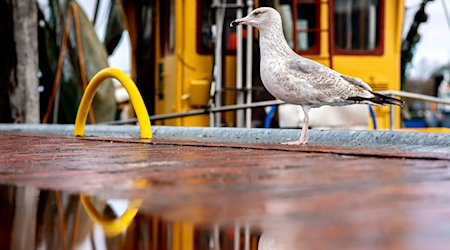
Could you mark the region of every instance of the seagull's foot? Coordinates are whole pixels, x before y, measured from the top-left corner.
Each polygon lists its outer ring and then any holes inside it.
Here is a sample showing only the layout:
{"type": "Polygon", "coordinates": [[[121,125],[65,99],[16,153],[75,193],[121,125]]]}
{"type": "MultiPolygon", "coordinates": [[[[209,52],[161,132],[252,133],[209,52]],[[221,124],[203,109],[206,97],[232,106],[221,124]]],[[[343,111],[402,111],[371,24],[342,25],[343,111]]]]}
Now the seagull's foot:
{"type": "Polygon", "coordinates": [[[307,144],[307,140],[298,140],[296,141],[292,141],[280,143],[283,145],[305,145],[307,144]]]}

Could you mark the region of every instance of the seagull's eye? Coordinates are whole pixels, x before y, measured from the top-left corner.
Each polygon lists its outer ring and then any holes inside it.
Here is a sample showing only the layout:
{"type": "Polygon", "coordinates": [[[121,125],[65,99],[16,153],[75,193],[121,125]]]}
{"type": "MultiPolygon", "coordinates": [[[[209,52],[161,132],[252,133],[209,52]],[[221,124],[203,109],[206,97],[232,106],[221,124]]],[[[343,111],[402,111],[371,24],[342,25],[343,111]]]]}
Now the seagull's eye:
{"type": "Polygon", "coordinates": [[[254,12],[255,17],[256,16],[259,16],[262,12],[256,11],[258,12],[254,12]]]}

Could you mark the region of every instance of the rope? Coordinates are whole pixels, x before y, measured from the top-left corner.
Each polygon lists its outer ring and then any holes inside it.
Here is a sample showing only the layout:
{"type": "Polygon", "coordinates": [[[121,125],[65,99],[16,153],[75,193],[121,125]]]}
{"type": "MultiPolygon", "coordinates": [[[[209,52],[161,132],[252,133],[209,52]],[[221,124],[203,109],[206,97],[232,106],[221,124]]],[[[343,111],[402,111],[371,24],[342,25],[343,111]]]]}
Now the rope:
{"type": "MultiPolygon", "coordinates": [[[[79,66],[82,85],[83,91],[84,92],[88,84],[84,60],[83,51],[82,45],[81,32],[78,9],[77,5],[73,2],[71,5],[72,12],[68,11],[66,19],[66,25],[64,30],[63,37],[61,45],[61,51],[58,60],[58,64],[51,94],[47,108],[47,110],[44,116],[42,123],[48,123],[52,108],[55,105],[54,102],[56,94],[60,85],[60,81],[65,54],[66,50],[72,14],[73,14],[75,29],[78,57],[79,66]]],[[[95,124],[96,122],[94,113],[91,107],[89,110],[89,119],[91,124],[95,124]]]]}
{"type": "MultiPolygon", "coordinates": [[[[73,13],[75,27],[76,35],[77,46],[78,56],[78,60],[80,69],[80,73],[83,90],[84,93],[88,83],[87,80],[85,67],[84,60],[82,44],[81,35],[81,31],[80,27],[78,9],[77,5],[73,2],[71,5],[73,13]]],[[[96,123],[94,113],[92,108],[90,106],[89,113],[89,117],[91,124],[95,124],[96,123]]]]}
{"type": "Polygon", "coordinates": [[[61,51],[58,59],[58,63],[55,78],[53,84],[52,92],[49,101],[47,108],[47,110],[44,116],[42,123],[46,124],[48,121],[54,101],[57,90],[59,86],[59,83],[62,71],[62,68],[64,60],[65,53],[67,45],[68,35],[71,19],[71,12],[69,11],[66,18],[66,23],[61,44],[61,51]]]}
{"type": "Polygon", "coordinates": [[[446,19],[449,30],[450,28],[450,16],[448,12],[447,6],[446,5],[445,0],[442,0],[443,9],[446,19]]]}
{"type": "Polygon", "coordinates": [[[80,225],[80,221],[81,219],[80,215],[82,204],[80,198],[81,197],[78,197],[77,204],[76,213],[73,221],[74,225],[73,226],[72,241],[71,248],[69,248],[73,250],[76,249],[76,244],[77,242],[80,225]]]}
{"type": "Polygon", "coordinates": [[[66,235],[66,226],[64,216],[64,208],[62,202],[61,194],[60,191],[56,191],[55,194],[55,200],[59,222],[59,228],[63,242],[63,248],[64,250],[68,250],[68,245],[66,235]]]}

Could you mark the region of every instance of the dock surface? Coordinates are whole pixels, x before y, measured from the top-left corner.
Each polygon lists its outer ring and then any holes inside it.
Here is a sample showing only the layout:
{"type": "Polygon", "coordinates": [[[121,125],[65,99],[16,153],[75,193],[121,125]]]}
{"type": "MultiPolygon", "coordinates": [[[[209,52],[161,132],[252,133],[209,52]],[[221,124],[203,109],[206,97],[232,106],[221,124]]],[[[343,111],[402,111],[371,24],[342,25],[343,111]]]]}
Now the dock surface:
{"type": "Polygon", "coordinates": [[[262,242],[287,242],[291,245],[319,248],[354,248],[366,247],[415,249],[422,248],[433,249],[450,246],[450,170],[450,156],[445,150],[436,152],[429,151],[406,150],[390,145],[376,147],[323,145],[289,146],[275,144],[235,143],[231,142],[171,140],[157,137],[151,142],[133,138],[99,137],[76,138],[68,135],[54,135],[17,131],[0,132],[0,183],[5,187],[33,187],[43,190],[53,190],[75,195],[83,193],[103,198],[139,199],[143,202],[139,209],[139,214],[156,215],[166,221],[185,221],[202,227],[212,225],[232,228],[238,222],[251,228],[262,242]]]}

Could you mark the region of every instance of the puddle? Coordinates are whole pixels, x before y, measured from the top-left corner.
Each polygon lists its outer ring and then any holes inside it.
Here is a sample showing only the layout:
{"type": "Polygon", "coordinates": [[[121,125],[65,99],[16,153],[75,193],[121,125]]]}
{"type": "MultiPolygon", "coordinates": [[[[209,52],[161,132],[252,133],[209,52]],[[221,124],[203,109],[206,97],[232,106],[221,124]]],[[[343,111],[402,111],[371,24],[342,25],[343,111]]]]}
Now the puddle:
{"type": "MultiPolygon", "coordinates": [[[[374,193],[369,192],[361,197],[353,196],[359,192],[344,191],[335,197],[317,196],[284,196],[269,199],[262,197],[252,200],[244,200],[223,196],[208,203],[209,197],[192,196],[183,200],[179,204],[159,202],[170,197],[146,200],[144,194],[139,198],[124,199],[118,198],[107,198],[103,195],[91,195],[27,187],[0,185],[0,249],[247,249],[305,249],[314,248],[327,249],[331,248],[392,247],[402,246],[407,249],[411,247],[435,248],[449,244],[450,221],[442,219],[448,214],[449,206],[436,207],[424,202],[418,203],[413,207],[407,207],[407,200],[414,198],[411,193],[409,198],[396,200],[388,197],[379,198],[379,192],[390,193],[402,192],[394,187],[374,193]]],[[[427,192],[444,194],[443,190],[425,188],[421,194],[426,196],[427,192]]],[[[439,203],[448,205],[449,197],[444,195],[439,198],[439,203]]]]}
{"type": "Polygon", "coordinates": [[[450,242],[450,201],[449,160],[445,157],[398,155],[386,156],[382,153],[361,155],[344,152],[330,154],[325,148],[303,151],[265,147],[243,148],[239,146],[193,145],[162,143],[151,144],[120,142],[108,142],[67,137],[0,134],[2,145],[0,150],[0,249],[190,249],[271,249],[312,249],[410,248],[429,249],[449,248],[450,242]]]}
{"type": "Polygon", "coordinates": [[[123,199],[106,199],[94,196],[41,189],[30,187],[16,187],[0,185],[0,249],[145,249],[256,249],[262,231],[243,223],[206,224],[200,223],[195,223],[187,218],[183,220],[169,220],[156,213],[150,213],[143,205],[143,201],[138,199],[131,200],[123,199]]]}

